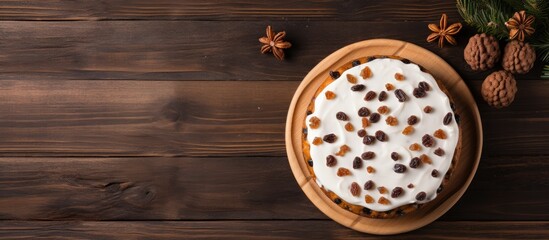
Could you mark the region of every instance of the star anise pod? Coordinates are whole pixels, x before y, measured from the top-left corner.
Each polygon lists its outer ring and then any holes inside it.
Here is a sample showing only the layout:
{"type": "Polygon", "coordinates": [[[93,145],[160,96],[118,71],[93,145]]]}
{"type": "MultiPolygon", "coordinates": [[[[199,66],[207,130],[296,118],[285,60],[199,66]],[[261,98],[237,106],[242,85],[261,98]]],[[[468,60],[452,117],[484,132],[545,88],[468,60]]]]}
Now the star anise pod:
{"type": "Polygon", "coordinates": [[[427,38],[427,42],[432,42],[438,39],[438,46],[442,48],[446,39],[450,44],[455,45],[457,44],[455,39],[452,35],[456,34],[462,29],[462,24],[458,22],[447,26],[447,14],[442,14],[440,21],[440,25],[438,26],[434,24],[429,24],[428,27],[432,32],[427,38]]]}
{"type": "Polygon", "coordinates": [[[519,12],[515,12],[512,18],[509,19],[505,24],[509,31],[509,37],[511,40],[516,38],[520,41],[524,41],[525,37],[532,35],[536,30],[531,26],[535,19],[536,18],[530,15],[526,15],[525,10],[519,12]]]}
{"type": "Polygon", "coordinates": [[[283,40],[286,35],[285,31],[280,32],[275,34],[271,27],[272,26],[267,26],[266,31],[266,37],[259,38],[259,42],[263,44],[261,47],[261,53],[265,54],[271,51],[275,57],[280,60],[284,60],[284,54],[283,49],[291,48],[291,43],[283,40]]]}

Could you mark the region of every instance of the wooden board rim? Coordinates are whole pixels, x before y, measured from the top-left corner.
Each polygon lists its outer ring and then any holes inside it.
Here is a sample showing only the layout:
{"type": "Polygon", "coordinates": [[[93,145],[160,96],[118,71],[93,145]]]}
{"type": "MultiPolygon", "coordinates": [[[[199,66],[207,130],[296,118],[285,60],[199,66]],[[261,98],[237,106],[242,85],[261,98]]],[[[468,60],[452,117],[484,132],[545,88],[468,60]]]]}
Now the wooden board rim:
{"type": "MultiPolygon", "coordinates": [[[[285,137],[288,160],[294,176],[302,190],[318,209],[335,221],[345,226],[362,232],[381,235],[398,234],[414,230],[429,224],[447,212],[462,196],[474,177],[479,164],[482,150],[483,139],[481,118],[475,101],[471,93],[457,72],[447,63],[437,55],[423,48],[411,43],[390,39],[371,39],[347,45],[326,57],[309,72],[298,87],[294,95],[289,108],[286,124],[285,137]],[[437,203],[436,207],[431,211],[421,214],[417,212],[428,211],[423,208],[399,218],[391,219],[372,219],[356,215],[341,208],[328,199],[317,184],[312,182],[301,153],[301,141],[295,141],[296,137],[301,135],[301,126],[305,113],[303,106],[298,110],[298,104],[305,90],[316,91],[319,85],[311,86],[313,81],[324,80],[327,72],[355,59],[371,55],[395,55],[404,57],[426,68],[436,78],[442,81],[449,91],[455,88],[460,87],[459,96],[452,94],[454,98],[458,97],[466,103],[462,109],[466,108],[465,114],[469,114],[474,122],[468,124],[474,129],[464,128],[475,141],[468,159],[463,153],[459,160],[470,164],[467,175],[458,181],[453,178],[451,182],[463,181],[456,191],[441,193],[446,198],[438,197],[433,202],[437,203]],[[436,68],[429,63],[438,63],[436,68]],[[412,217],[422,217],[416,220],[412,217]]],[[[310,95],[309,98],[304,97],[307,104],[310,99],[310,95]]]]}

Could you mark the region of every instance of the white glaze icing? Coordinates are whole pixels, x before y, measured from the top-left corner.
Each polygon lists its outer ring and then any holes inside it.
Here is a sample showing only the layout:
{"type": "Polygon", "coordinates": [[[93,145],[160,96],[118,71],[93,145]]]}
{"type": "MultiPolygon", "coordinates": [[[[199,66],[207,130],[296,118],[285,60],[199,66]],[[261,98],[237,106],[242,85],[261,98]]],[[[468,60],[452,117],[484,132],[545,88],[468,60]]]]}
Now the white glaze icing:
{"type": "Polygon", "coordinates": [[[366,207],[376,211],[385,211],[408,204],[417,202],[416,195],[420,192],[425,192],[427,196],[421,203],[428,202],[436,197],[436,192],[450,166],[459,137],[459,129],[454,117],[449,125],[443,125],[443,118],[448,112],[452,112],[449,99],[430,74],[423,72],[415,63],[406,64],[399,60],[386,58],[374,60],[351,68],[342,73],[340,77],[324,88],[316,98],[314,112],[307,117],[306,124],[308,129],[307,140],[311,146],[310,151],[317,183],[349,203],[366,207]],[[371,145],[365,145],[357,133],[362,124],[357,112],[362,107],[367,107],[371,113],[377,112],[378,107],[386,105],[390,110],[388,114],[382,114],[379,122],[370,124],[366,131],[373,136],[378,129],[384,131],[389,139],[385,142],[376,141],[371,145]],[[442,129],[448,137],[443,140],[435,138],[435,147],[426,147],[421,144],[423,135],[428,134],[432,136],[436,129],[442,129]],[[376,156],[371,160],[362,160],[363,166],[359,169],[353,169],[353,159],[366,151],[374,151],[376,156]],[[424,153],[432,159],[432,164],[423,164],[414,169],[409,167],[410,160],[414,157],[418,157],[424,153]],[[430,87],[426,97],[416,98],[412,93],[421,81],[427,82],[430,87]],[[407,95],[407,101],[399,102],[393,91],[387,91],[385,87],[385,83],[391,83],[398,89],[402,89],[407,95]],[[414,125],[415,131],[407,136],[401,133],[407,125],[407,118],[412,115],[416,115],[420,121],[414,125]],[[324,142],[317,146],[312,144],[314,137],[322,137],[331,133],[338,135],[335,143],[324,142]],[[362,84],[366,86],[365,90],[358,92],[351,91],[352,84],[347,81],[347,73],[358,78],[357,84],[362,84]],[[380,91],[386,91],[388,97],[381,103],[377,97],[371,101],[364,101],[367,91],[375,91],[379,97],[380,91]],[[355,181],[362,187],[359,196],[353,196],[350,191],[350,185],[355,181]],[[320,127],[316,129],[309,128],[309,119],[315,116],[321,120],[320,127]],[[344,143],[352,149],[342,157],[334,155],[344,143]],[[326,166],[326,158],[329,154],[337,157],[337,165],[332,167],[326,166]],[[349,169],[353,175],[341,177],[337,176],[337,170],[341,167],[349,169]],[[402,187],[404,191],[398,198],[391,198],[391,190],[396,187],[402,187]],[[372,76],[366,80],[361,77],[360,73],[367,65],[371,70],[372,76]],[[389,126],[385,121],[388,115],[398,118],[398,126],[389,126]],[[396,173],[392,167],[397,163],[405,165],[407,169],[405,173],[396,173]],[[349,121],[342,121],[335,118],[338,111],[344,112],[349,117],[349,121]],[[368,179],[376,183],[372,190],[364,190],[363,186],[368,179]],[[415,142],[421,145],[421,151],[410,151],[409,146],[415,142]],[[337,95],[333,100],[326,100],[325,91],[332,91],[337,95]],[[356,129],[351,132],[345,131],[344,126],[350,121],[356,129]],[[398,152],[401,160],[395,161],[390,158],[391,152],[398,152]],[[395,72],[405,75],[405,80],[399,81],[394,79],[395,72]],[[379,204],[378,199],[383,196],[391,202],[387,205],[379,204]],[[444,156],[438,156],[433,153],[439,147],[445,151],[444,156]],[[366,193],[375,199],[375,203],[365,203],[366,193]],[[382,194],[376,189],[381,186],[387,187],[388,193],[382,194]],[[423,108],[428,105],[435,109],[430,113],[424,113],[423,108]],[[367,173],[366,166],[373,166],[375,173],[367,173]],[[430,175],[434,168],[440,173],[436,178],[430,175]],[[410,183],[415,186],[411,189],[407,187],[410,183]]]}

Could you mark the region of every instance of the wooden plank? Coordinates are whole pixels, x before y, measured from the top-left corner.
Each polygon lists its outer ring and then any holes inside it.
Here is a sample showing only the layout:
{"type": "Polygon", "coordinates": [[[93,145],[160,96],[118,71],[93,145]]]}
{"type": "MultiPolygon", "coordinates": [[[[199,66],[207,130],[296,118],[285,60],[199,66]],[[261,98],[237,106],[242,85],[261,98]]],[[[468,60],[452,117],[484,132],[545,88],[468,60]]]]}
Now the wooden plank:
{"type": "MultiPolygon", "coordinates": [[[[134,158],[0,158],[0,219],[81,220],[180,220],[261,219],[327,219],[324,215],[306,198],[293,177],[285,157],[170,158],[134,158]]],[[[509,157],[483,158],[473,183],[460,201],[442,218],[446,220],[545,220],[549,218],[549,205],[547,201],[549,186],[549,156],[533,156],[529,157],[509,157]]]]}
{"type": "MultiPolygon", "coordinates": [[[[0,81],[0,156],[286,156],[284,138],[284,131],[287,109],[298,82],[276,81],[109,81],[6,81],[0,81]]],[[[482,100],[478,99],[483,120],[485,133],[484,156],[531,155],[549,154],[548,130],[549,103],[543,100],[549,88],[548,81],[519,81],[519,90],[516,102],[505,110],[490,109],[482,100]]],[[[479,97],[480,81],[471,82],[473,92],[479,97]]]]}
{"type": "Polygon", "coordinates": [[[143,0],[125,1],[121,0],[99,1],[89,1],[83,0],[69,1],[47,0],[32,0],[23,2],[13,1],[0,1],[0,20],[135,20],[139,19],[152,20],[158,19],[175,20],[296,20],[336,20],[401,21],[429,21],[439,18],[441,13],[446,12],[452,20],[459,17],[454,1],[425,0],[420,3],[414,0],[400,0],[397,5],[394,1],[345,1],[341,0],[333,1],[297,1],[284,0],[276,1],[260,0],[245,0],[236,2],[226,1],[215,1],[193,0],[182,1],[164,0],[149,1],[143,0]]]}
{"type": "Polygon", "coordinates": [[[549,202],[546,200],[549,195],[549,181],[547,181],[549,174],[549,156],[514,157],[510,156],[508,157],[483,157],[480,162],[479,168],[470,186],[458,203],[448,212],[441,218],[447,220],[495,220],[499,219],[512,220],[546,220],[549,216],[549,202]]]}
{"type": "Polygon", "coordinates": [[[0,158],[0,219],[92,219],[97,220],[130,219],[134,220],[143,219],[282,219],[323,218],[322,213],[314,208],[306,198],[291,175],[287,162],[284,158],[82,158],[0,158]]]}
{"type": "MultiPolygon", "coordinates": [[[[354,42],[374,38],[393,38],[411,42],[427,48],[444,58],[466,79],[484,79],[490,72],[472,72],[463,59],[463,49],[471,32],[465,31],[457,37],[460,46],[440,49],[433,43],[426,43],[425,38],[430,33],[425,22],[377,22],[373,23],[352,21],[345,22],[329,21],[225,21],[221,22],[199,21],[112,21],[86,22],[53,22],[17,21],[15,22],[0,22],[1,35],[0,54],[0,79],[28,80],[87,79],[183,80],[284,80],[299,81],[320,61],[334,51],[354,42]],[[270,23],[277,31],[286,30],[288,38],[294,45],[287,53],[288,60],[281,62],[270,56],[260,54],[258,38],[264,35],[264,29],[270,23]]],[[[520,79],[539,80],[541,64],[537,64],[530,74],[516,76],[520,79]]]]}
{"type": "Polygon", "coordinates": [[[268,82],[223,82],[131,81],[0,81],[0,134],[0,152],[6,155],[26,155],[43,156],[52,154],[58,156],[247,156],[284,156],[284,123],[293,89],[297,86],[295,82],[281,82],[272,84],[268,82]]]}
{"type": "MultiPolygon", "coordinates": [[[[0,221],[0,237],[11,239],[61,239],[176,239],[303,239],[304,235],[311,239],[379,239],[379,236],[365,234],[354,231],[329,220],[314,221],[303,220],[299,221],[173,221],[165,222],[143,221],[90,222],[26,221],[0,221]]],[[[466,221],[460,222],[450,222],[438,221],[419,230],[409,233],[384,237],[384,239],[545,239],[549,238],[549,221],[537,221],[523,222],[517,221],[495,222],[466,221]]]]}

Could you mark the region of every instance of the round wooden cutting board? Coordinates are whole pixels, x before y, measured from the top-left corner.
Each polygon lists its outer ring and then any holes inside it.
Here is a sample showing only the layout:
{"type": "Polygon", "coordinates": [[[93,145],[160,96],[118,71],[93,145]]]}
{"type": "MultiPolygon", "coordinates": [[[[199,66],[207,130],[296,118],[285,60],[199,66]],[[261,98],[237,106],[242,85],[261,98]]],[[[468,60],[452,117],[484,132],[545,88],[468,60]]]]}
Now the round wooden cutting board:
{"type": "Polygon", "coordinates": [[[480,159],[483,140],[481,121],[477,106],[472,95],[464,82],[454,69],[442,59],[433,53],[416,45],[402,41],[386,39],[373,39],[352,44],[338,50],[324,59],[308,73],[299,86],[293,98],[288,112],[285,136],[286,146],[289,162],[294,175],[299,185],[313,204],[329,217],[341,224],[358,231],[374,234],[396,234],[415,230],[432,222],[444,214],[456,203],[466,190],[474,176],[480,159]],[[393,55],[406,58],[422,66],[444,85],[450,93],[457,108],[455,112],[461,116],[460,126],[462,133],[462,150],[460,158],[451,180],[442,192],[435,199],[416,211],[393,219],[373,219],[359,216],[341,208],[330,200],[311,177],[302,153],[301,137],[304,118],[306,117],[306,108],[320,84],[327,78],[328,72],[356,59],[372,55],[393,55]]]}

